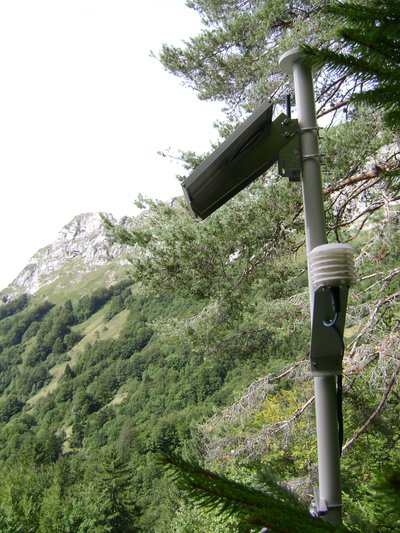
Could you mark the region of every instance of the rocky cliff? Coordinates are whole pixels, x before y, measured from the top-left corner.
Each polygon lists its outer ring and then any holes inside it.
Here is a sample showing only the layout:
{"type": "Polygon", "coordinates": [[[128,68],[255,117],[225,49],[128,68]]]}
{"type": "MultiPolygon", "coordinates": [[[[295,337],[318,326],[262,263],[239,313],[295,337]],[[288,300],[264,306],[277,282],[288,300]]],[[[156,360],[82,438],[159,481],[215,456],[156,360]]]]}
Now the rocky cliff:
{"type": "MultiPolygon", "coordinates": [[[[115,266],[126,263],[126,247],[119,245],[113,245],[108,242],[101,218],[99,213],[85,213],[77,216],[65,226],[61,230],[53,243],[37,251],[27,265],[7,288],[2,291],[3,299],[8,299],[24,292],[31,294],[48,285],[53,284],[58,281],[62,286],[71,285],[78,282],[82,277],[108,264],[113,267],[110,271],[110,283],[115,273],[115,266]]],[[[107,215],[113,221],[112,215],[107,215]]]]}

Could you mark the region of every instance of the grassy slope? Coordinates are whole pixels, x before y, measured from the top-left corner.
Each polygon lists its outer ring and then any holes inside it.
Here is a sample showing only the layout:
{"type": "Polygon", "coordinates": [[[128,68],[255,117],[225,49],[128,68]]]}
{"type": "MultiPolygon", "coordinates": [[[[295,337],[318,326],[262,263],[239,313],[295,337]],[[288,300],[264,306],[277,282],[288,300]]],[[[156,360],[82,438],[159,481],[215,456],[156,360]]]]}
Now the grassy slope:
{"type": "Polygon", "coordinates": [[[104,340],[113,338],[117,338],[129,314],[128,310],[122,311],[106,323],[105,317],[109,306],[107,305],[91,316],[86,322],[85,322],[76,327],[84,335],[80,342],[76,344],[68,354],[69,360],[58,364],[53,367],[49,371],[52,377],[51,381],[41,389],[27,401],[28,406],[33,407],[39,399],[46,396],[57,388],[60,379],[64,372],[67,365],[73,368],[77,363],[79,356],[87,345],[99,340],[104,340]]]}
{"type": "Polygon", "coordinates": [[[114,260],[109,263],[100,267],[89,273],[80,271],[79,266],[76,261],[68,263],[61,268],[57,273],[57,279],[47,285],[43,286],[36,294],[39,299],[47,299],[56,304],[60,304],[68,299],[77,300],[81,295],[89,294],[97,288],[104,286],[109,286],[127,277],[128,268],[121,266],[120,260],[114,260]]]}

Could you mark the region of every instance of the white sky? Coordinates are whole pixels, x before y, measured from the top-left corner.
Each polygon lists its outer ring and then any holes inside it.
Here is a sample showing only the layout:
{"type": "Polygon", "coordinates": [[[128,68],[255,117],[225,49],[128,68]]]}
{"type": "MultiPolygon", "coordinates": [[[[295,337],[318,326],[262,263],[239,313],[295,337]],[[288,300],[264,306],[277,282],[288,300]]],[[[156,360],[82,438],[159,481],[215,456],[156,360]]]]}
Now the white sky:
{"type": "Polygon", "coordinates": [[[207,150],[210,140],[216,137],[212,124],[220,114],[221,104],[201,102],[193,91],[181,86],[179,80],[166,72],[158,61],[150,57],[150,50],[158,51],[163,43],[180,44],[182,40],[197,34],[200,28],[200,17],[184,5],[184,0],[0,0],[0,163],[1,197],[0,220],[0,289],[10,283],[38,249],[52,242],[60,229],[79,213],[94,211],[110,212],[118,217],[135,213],[133,202],[139,193],[164,200],[182,192],[175,176],[181,169],[177,163],[156,154],[169,147],[176,152],[180,149],[207,150]]]}

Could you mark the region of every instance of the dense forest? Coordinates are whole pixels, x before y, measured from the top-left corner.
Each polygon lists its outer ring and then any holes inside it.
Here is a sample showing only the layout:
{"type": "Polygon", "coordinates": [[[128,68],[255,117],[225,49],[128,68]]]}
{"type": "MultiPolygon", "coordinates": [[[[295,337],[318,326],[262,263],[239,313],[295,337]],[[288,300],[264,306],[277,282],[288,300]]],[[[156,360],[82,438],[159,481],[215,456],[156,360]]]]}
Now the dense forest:
{"type": "MultiPolygon", "coordinates": [[[[308,359],[310,336],[309,302],[301,185],[279,177],[274,168],[203,222],[192,218],[182,197],[166,203],[139,197],[137,203],[144,213],[131,225],[116,226],[105,220],[111,239],[131,246],[130,277],[110,287],[96,287],[77,298],[50,301],[40,295],[19,297],[0,306],[0,531],[17,533],[36,532],[233,532],[258,531],[267,523],[245,488],[256,498],[273,492],[278,512],[295,509],[301,521],[318,481],[313,388],[308,359]],[[205,500],[178,482],[165,465],[166,457],[195,480],[203,474],[211,488],[230,482],[229,494],[238,494],[239,507],[221,498],[205,500]]],[[[293,81],[279,70],[279,56],[301,42],[316,65],[315,82],[317,110],[324,126],[319,133],[323,164],[323,188],[328,242],[350,243],[356,251],[357,283],[350,292],[346,326],[343,371],[344,440],[341,460],[345,531],[399,531],[400,440],[399,435],[399,251],[400,154],[395,101],[399,83],[399,43],[396,31],[400,18],[397,2],[362,1],[343,14],[328,0],[290,2],[277,0],[187,0],[187,5],[201,15],[204,30],[180,47],[165,45],[157,57],[167,69],[196,91],[201,99],[221,100],[225,105],[226,121],[216,125],[222,141],[258,104],[271,97],[279,109],[293,81]],[[385,99],[389,82],[393,99],[385,99]],[[347,21],[352,31],[339,31],[347,21]],[[375,91],[384,96],[377,105],[375,91]]],[[[310,518],[306,526],[276,525],[275,531],[335,531],[329,524],[310,518]]],[[[170,155],[183,159],[188,175],[208,154],[182,153],[170,155]]]]}

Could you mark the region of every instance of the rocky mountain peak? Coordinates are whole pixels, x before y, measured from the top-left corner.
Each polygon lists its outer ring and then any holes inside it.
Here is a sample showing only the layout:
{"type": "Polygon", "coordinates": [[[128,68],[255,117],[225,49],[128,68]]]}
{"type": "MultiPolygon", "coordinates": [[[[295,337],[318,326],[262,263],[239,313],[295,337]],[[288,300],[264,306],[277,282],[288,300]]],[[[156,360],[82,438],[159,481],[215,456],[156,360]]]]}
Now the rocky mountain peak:
{"type": "MultiPolygon", "coordinates": [[[[66,270],[73,272],[77,279],[90,272],[117,259],[122,263],[126,262],[124,255],[126,247],[119,245],[113,245],[108,242],[101,218],[100,213],[84,213],[75,217],[61,229],[53,243],[37,251],[30,260],[28,264],[7,288],[2,292],[9,297],[25,292],[31,295],[44,286],[54,282],[64,274],[66,270]]],[[[108,218],[115,222],[111,214],[106,214],[108,218]]]]}

